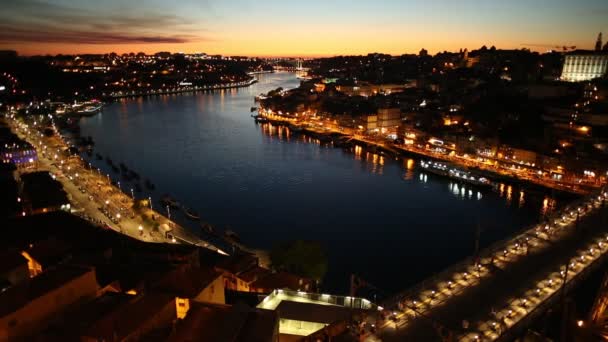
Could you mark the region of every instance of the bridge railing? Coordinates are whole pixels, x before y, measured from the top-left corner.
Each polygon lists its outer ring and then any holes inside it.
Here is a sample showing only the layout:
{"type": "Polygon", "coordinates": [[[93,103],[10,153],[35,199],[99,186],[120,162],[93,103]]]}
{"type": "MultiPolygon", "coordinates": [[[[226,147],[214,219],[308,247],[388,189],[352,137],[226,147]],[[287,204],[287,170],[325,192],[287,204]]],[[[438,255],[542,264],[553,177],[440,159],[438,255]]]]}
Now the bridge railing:
{"type": "MultiPolygon", "coordinates": [[[[473,256],[468,257],[440,272],[434,274],[417,284],[400,293],[393,297],[383,301],[383,306],[389,309],[393,309],[397,307],[399,303],[405,300],[415,300],[423,291],[431,289],[430,285],[435,286],[439,280],[448,281],[453,278],[456,274],[464,272],[468,266],[474,266],[476,261],[490,256],[505,249],[508,244],[519,240],[523,240],[540,225],[547,224],[554,227],[556,221],[566,214],[570,214],[576,208],[586,204],[590,201],[607,190],[603,188],[588,196],[577,199],[558,212],[553,213],[546,218],[546,222],[532,224],[513,237],[509,237],[495,242],[484,248],[477,257],[473,256]]],[[[442,302],[435,300],[436,303],[442,302]]]]}
{"type": "Polygon", "coordinates": [[[559,298],[563,293],[563,291],[568,292],[589,275],[594,270],[601,266],[606,260],[608,256],[608,253],[604,253],[583,270],[567,281],[563,288],[561,288],[553,293],[531,311],[528,314],[506,330],[495,340],[498,342],[505,342],[513,340],[540,315],[551,307],[559,298]]]}

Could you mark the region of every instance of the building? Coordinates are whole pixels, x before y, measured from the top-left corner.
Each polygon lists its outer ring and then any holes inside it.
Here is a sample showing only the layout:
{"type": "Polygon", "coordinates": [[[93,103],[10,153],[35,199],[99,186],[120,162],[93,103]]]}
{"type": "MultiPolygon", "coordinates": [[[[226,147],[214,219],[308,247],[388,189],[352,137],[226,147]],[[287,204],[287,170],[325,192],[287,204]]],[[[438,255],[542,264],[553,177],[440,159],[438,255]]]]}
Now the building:
{"type": "Polygon", "coordinates": [[[340,323],[349,322],[360,314],[364,314],[371,318],[378,312],[378,306],[363,298],[337,296],[325,294],[311,293],[278,289],[269,294],[257,307],[262,309],[273,310],[277,311],[280,319],[279,330],[282,340],[293,340],[297,337],[309,336],[329,327],[340,323]]]}
{"type": "Polygon", "coordinates": [[[233,306],[212,304],[193,303],[192,307],[185,319],[178,321],[172,333],[167,340],[172,342],[203,341],[260,342],[279,342],[279,321],[275,311],[253,308],[238,304],[233,306]]]}
{"type": "Polygon", "coordinates": [[[7,164],[13,164],[19,168],[33,165],[38,160],[35,148],[27,142],[21,139],[11,131],[8,127],[0,126],[0,161],[7,164]]]}
{"type": "Polygon", "coordinates": [[[196,302],[200,302],[221,304],[225,304],[225,297],[224,280],[222,273],[210,268],[200,268],[185,264],[179,266],[167,273],[153,285],[156,290],[175,295],[175,304],[178,318],[185,317],[191,306],[191,301],[196,302]]]}
{"type": "Polygon", "coordinates": [[[21,252],[22,256],[26,258],[28,262],[28,267],[31,278],[32,277],[36,276],[51,267],[67,261],[71,258],[71,246],[64,241],[53,238],[49,238],[49,239],[37,241],[29,245],[29,247],[21,252]]]}
{"type": "MultiPolygon", "coordinates": [[[[116,304],[99,317],[95,317],[81,333],[80,340],[84,342],[113,341],[128,341],[147,340],[145,336],[157,329],[164,327],[170,327],[177,318],[173,295],[154,293],[146,293],[148,294],[132,296],[126,302],[117,300],[116,304]]],[[[111,296],[114,294],[105,294],[111,296]]],[[[92,310],[96,310],[94,306],[92,310]]]]}
{"type": "Polygon", "coordinates": [[[399,108],[382,108],[378,109],[377,116],[377,126],[381,133],[392,134],[396,134],[398,129],[401,124],[401,112],[399,108]]]}
{"type": "Polygon", "coordinates": [[[566,53],[561,76],[561,80],[571,82],[587,81],[605,76],[608,70],[608,51],[592,51],[578,50],[567,54],[566,53]]]}
{"type": "Polygon", "coordinates": [[[23,257],[17,249],[11,249],[0,252],[0,292],[4,291],[9,287],[15,286],[28,280],[30,275],[28,268],[28,262],[25,257],[23,257]]]}
{"type": "Polygon", "coordinates": [[[70,207],[70,203],[66,193],[63,188],[62,184],[54,179],[48,172],[34,172],[21,175],[22,191],[21,191],[24,202],[24,210],[30,214],[38,214],[60,210],[68,210],[70,207]]]}
{"type": "Polygon", "coordinates": [[[378,129],[378,119],[377,115],[364,115],[358,119],[358,128],[368,133],[375,131],[378,129]]]}
{"type": "Polygon", "coordinates": [[[66,310],[72,306],[93,298],[97,295],[98,287],[94,269],[74,266],[63,266],[41,274],[27,282],[9,288],[0,295],[0,341],[24,339],[45,328],[56,315],[66,310]]]}

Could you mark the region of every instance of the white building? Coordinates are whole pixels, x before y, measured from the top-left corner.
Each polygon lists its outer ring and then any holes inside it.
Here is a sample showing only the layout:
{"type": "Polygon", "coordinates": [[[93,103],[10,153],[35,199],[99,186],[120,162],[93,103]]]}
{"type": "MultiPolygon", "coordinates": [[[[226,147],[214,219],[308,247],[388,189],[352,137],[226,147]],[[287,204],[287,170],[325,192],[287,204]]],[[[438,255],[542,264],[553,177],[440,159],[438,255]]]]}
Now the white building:
{"type": "Polygon", "coordinates": [[[565,55],[564,63],[561,76],[561,80],[571,82],[576,82],[592,80],[592,79],[605,76],[608,70],[608,51],[575,51],[565,55]]]}

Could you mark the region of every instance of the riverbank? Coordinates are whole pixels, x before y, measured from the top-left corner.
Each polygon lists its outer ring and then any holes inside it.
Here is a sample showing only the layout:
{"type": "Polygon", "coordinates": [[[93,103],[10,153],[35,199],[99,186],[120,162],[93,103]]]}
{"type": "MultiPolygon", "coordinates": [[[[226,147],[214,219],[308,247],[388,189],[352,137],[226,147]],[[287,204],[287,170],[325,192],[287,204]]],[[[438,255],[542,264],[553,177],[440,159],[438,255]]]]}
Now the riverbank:
{"type": "Polygon", "coordinates": [[[266,74],[274,73],[274,70],[264,70],[262,71],[258,71],[250,72],[246,73],[251,76],[255,75],[266,74]]]}
{"type": "Polygon", "coordinates": [[[27,141],[35,147],[38,155],[37,171],[46,171],[56,175],[56,179],[61,182],[71,201],[75,212],[80,212],[81,216],[95,224],[101,224],[120,233],[145,242],[182,243],[207,248],[221,254],[227,253],[199,237],[175,222],[152,209],[151,203],[147,206],[138,208],[135,197],[127,195],[120,187],[120,181],[116,186],[108,174],[102,174],[99,169],[95,169],[88,163],[78,156],[69,154],[69,147],[60,135],[48,137],[41,134],[36,127],[29,127],[27,123],[11,122],[9,124],[12,130],[21,138],[27,141]]]}
{"type": "Polygon", "coordinates": [[[201,86],[186,86],[161,90],[156,90],[123,92],[121,91],[104,95],[104,98],[111,99],[116,99],[130,97],[135,97],[159,95],[177,94],[179,93],[192,92],[216,90],[229,89],[247,87],[259,81],[254,77],[247,81],[232,83],[201,86]]]}
{"type": "Polygon", "coordinates": [[[344,131],[315,127],[307,123],[303,123],[293,118],[263,115],[253,116],[258,123],[268,122],[272,124],[286,126],[296,132],[304,133],[326,142],[332,142],[338,147],[346,147],[352,144],[357,144],[371,148],[380,153],[396,158],[405,158],[409,157],[424,158],[431,160],[451,162],[464,168],[469,168],[495,181],[505,181],[514,182],[522,185],[554,190],[579,195],[587,195],[596,189],[589,187],[575,186],[545,179],[517,175],[513,170],[508,172],[463,156],[442,154],[417,147],[413,145],[396,144],[374,139],[357,134],[350,134],[344,131]]]}

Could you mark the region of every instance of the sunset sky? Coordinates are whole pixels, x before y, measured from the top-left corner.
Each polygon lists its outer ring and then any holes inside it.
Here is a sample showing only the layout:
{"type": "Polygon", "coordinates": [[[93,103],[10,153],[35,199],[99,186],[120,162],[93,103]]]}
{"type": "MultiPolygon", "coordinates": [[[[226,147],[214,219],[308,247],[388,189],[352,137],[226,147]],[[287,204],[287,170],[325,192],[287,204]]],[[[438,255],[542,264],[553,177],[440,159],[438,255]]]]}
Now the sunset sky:
{"type": "MultiPolygon", "coordinates": [[[[282,1],[274,0],[147,0],[129,1],[107,0],[3,0],[0,15],[0,49],[13,49],[24,55],[68,53],[142,52],[151,53],[161,51],[206,52],[212,54],[264,56],[320,56],[377,52],[393,54],[412,53],[424,48],[432,52],[494,45],[499,48],[523,48],[522,44],[543,45],[575,45],[580,48],[592,49],[598,32],[603,31],[608,37],[608,0],[502,0],[498,1],[458,0],[387,0],[383,1],[333,0],[282,1]]],[[[542,46],[528,46],[535,51],[547,50],[542,46]]]]}

